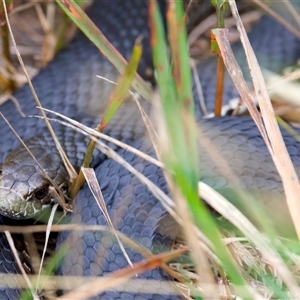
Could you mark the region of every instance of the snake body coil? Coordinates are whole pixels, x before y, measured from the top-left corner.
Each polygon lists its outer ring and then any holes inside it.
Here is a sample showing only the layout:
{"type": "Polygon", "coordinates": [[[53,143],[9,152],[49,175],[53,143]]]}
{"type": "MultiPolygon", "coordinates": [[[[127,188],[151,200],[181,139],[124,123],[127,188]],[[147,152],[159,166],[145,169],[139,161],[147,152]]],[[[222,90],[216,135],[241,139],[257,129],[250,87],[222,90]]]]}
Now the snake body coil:
{"type": "MultiPolygon", "coordinates": [[[[102,113],[113,86],[97,78],[97,74],[116,82],[118,75],[114,68],[82,34],[78,33],[74,40],[32,81],[43,106],[66,115],[89,126],[95,126],[98,116],[102,113]]],[[[136,177],[116,162],[100,153],[94,156],[93,164],[106,204],[108,212],[115,228],[155,253],[168,249],[176,234],[176,224],[159,202],[136,177]]],[[[196,101],[196,112],[202,132],[223,156],[240,180],[239,188],[259,190],[263,193],[272,193],[277,197],[268,197],[265,202],[268,206],[273,198],[284,219],[289,217],[283,214],[285,204],[281,200],[283,191],[280,178],[261,137],[254,124],[250,118],[215,118],[208,120],[201,120],[201,111],[196,101]]],[[[17,218],[23,218],[29,216],[50,202],[47,192],[49,184],[33,160],[25,151],[17,157],[13,150],[18,148],[19,142],[1,118],[0,130],[3,141],[0,153],[0,162],[12,152],[4,162],[0,179],[0,205],[2,213],[17,218]]],[[[140,73],[151,67],[151,62],[146,1],[131,1],[95,1],[88,14],[107,37],[124,56],[128,58],[135,40],[142,33],[144,50],[140,73]]],[[[83,235],[75,232],[59,234],[58,245],[68,241],[71,247],[59,270],[59,274],[85,276],[105,276],[114,271],[129,266],[115,238],[109,233],[87,231],[83,235]]],[[[263,66],[278,72],[282,66],[293,63],[300,52],[300,43],[294,36],[268,17],[264,17],[250,35],[250,39],[263,66]]],[[[0,106],[1,111],[24,140],[30,140],[30,144],[49,177],[57,179],[57,185],[63,185],[64,170],[58,172],[61,162],[52,140],[45,132],[45,125],[43,121],[35,118],[16,118],[16,108],[11,101],[0,106]]],[[[141,275],[137,284],[134,280],[127,282],[124,291],[115,290],[102,294],[96,299],[181,299],[169,278],[156,268],[141,275]]],[[[145,126],[134,101],[127,101],[107,128],[106,133],[153,156],[154,152],[145,134],[145,126]]],[[[76,197],[71,222],[92,225],[107,225],[107,221],[101,212],[89,189],[85,186],[76,197]]],[[[87,143],[81,135],[59,124],[54,124],[54,129],[72,163],[79,168],[87,143]]],[[[235,184],[223,173],[219,171],[217,163],[209,156],[204,145],[200,146],[202,179],[215,188],[221,190],[236,188],[235,184]]],[[[110,145],[123,158],[160,188],[167,193],[167,186],[162,172],[158,167],[123,149],[110,145]]],[[[210,60],[201,64],[198,69],[208,110],[212,110],[215,86],[215,64],[210,60]]],[[[0,270],[4,273],[17,273],[17,268],[4,236],[0,236],[0,270]]],[[[25,86],[14,93],[26,115],[38,114],[29,87],[25,86]]],[[[284,131],[284,138],[295,167],[300,168],[300,155],[297,142],[284,131]]],[[[3,289],[0,293],[0,299],[16,299],[19,293],[17,289],[3,289]]],[[[226,100],[237,95],[230,80],[226,80],[225,95],[226,100]]],[[[126,251],[131,261],[136,262],[143,259],[142,255],[127,246],[126,251]]],[[[149,111],[150,105],[141,101],[145,110],[149,111]]],[[[235,51],[241,51],[238,44],[235,51]]]]}

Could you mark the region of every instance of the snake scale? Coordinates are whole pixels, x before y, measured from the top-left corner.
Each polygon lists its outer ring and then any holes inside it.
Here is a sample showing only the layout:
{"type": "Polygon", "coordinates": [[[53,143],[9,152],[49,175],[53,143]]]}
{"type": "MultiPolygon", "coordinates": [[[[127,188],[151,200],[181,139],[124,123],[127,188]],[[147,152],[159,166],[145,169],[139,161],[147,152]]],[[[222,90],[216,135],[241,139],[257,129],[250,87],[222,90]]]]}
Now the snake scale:
{"type": "MultiPolygon", "coordinates": [[[[33,84],[43,106],[66,115],[89,126],[95,126],[114,86],[96,77],[97,74],[117,82],[118,74],[114,68],[80,32],[73,41],[60,52],[51,63],[34,78],[33,84]]],[[[169,248],[177,232],[175,223],[158,201],[138,179],[116,162],[97,151],[92,163],[102,190],[108,212],[116,229],[156,253],[169,248]]],[[[225,158],[234,172],[240,179],[240,189],[252,189],[276,195],[276,206],[286,220],[281,181],[262,139],[250,117],[226,117],[203,120],[196,93],[194,90],[197,119],[202,132],[225,158]]],[[[10,215],[14,212],[14,218],[23,218],[49,204],[48,184],[36,165],[19,144],[17,139],[1,117],[0,122],[1,143],[0,160],[4,162],[1,168],[0,185],[0,203],[2,214],[10,215]],[[20,204],[12,205],[7,209],[10,203],[17,201],[22,197],[27,198],[20,204]]],[[[129,57],[136,38],[143,33],[143,57],[139,68],[141,76],[152,66],[149,42],[147,1],[113,1],[97,0],[88,11],[90,17],[125,58],[129,57]]],[[[58,246],[69,240],[71,246],[57,273],[65,275],[105,276],[114,271],[127,266],[127,262],[116,240],[108,233],[87,231],[83,234],[63,232],[58,237],[58,246]]],[[[262,66],[278,73],[283,66],[294,64],[300,52],[300,43],[298,39],[268,16],[264,16],[248,36],[262,66]]],[[[23,139],[28,142],[29,146],[49,175],[62,184],[65,173],[53,141],[48,135],[43,120],[35,118],[21,118],[13,102],[9,101],[1,105],[0,110],[23,139]]],[[[181,299],[169,277],[157,268],[138,276],[138,285],[135,280],[127,282],[124,289],[105,292],[92,299],[181,299]]],[[[134,101],[127,100],[104,132],[148,154],[155,155],[147,137],[143,121],[134,101]]],[[[92,225],[107,225],[106,220],[86,185],[75,198],[70,222],[92,225]]],[[[86,140],[79,133],[54,122],[54,128],[59,140],[74,166],[80,166],[86,146],[86,140]]],[[[128,162],[166,193],[168,189],[162,172],[158,167],[127,151],[109,143],[112,148],[128,162]]],[[[201,179],[213,187],[220,190],[235,187],[226,175],[218,170],[217,164],[201,146],[201,179]]],[[[212,112],[215,87],[215,57],[198,65],[198,72],[208,110],[212,112]]],[[[4,235],[0,235],[0,272],[14,275],[19,271],[4,235]]],[[[14,93],[26,115],[38,114],[29,86],[25,86],[14,93]]],[[[299,147],[293,138],[283,131],[284,138],[296,170],[300,169],[300,158],[299,147]]],[[[20,292],[17,288],[0,288],[0,299],[18,299],[20,292]]],[[[228,77],[225,83],[225,102],[238,95],[228,77]]],[[[142,255],[127,246],[125,250],[133,263],[143,259],[142,255]]],[[[234,49],[241,64],[245,64],[240,44],[236,44],[234,49]]],[[[150,112],[150,103],[140,101],[146,111],[150,112]]],[[[267,197],[266,205],[273,205],[271,197],[267,197]]]]}

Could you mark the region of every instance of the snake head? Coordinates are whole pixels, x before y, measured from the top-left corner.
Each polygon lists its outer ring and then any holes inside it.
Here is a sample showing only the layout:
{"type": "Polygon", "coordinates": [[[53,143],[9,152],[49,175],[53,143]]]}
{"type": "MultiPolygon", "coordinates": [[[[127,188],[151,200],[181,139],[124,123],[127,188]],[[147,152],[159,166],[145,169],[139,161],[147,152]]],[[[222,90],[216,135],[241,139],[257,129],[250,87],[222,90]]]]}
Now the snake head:
{"type": "Polygon", "coordinates": [[[34,217],[39,213],[53,204],[54,200],[50,191],[53,185],[51,179],[63,190],[67,190],[67,174],[60,157],[57,151],[54,147],[50,147],[37,142],[29,142],[27,145],[30,151],[39,163],[39,165],[24,147],[20,147],[8,155],[0,168],[0,213],[8,217],[16,219],[26,219],[34,217]]]}

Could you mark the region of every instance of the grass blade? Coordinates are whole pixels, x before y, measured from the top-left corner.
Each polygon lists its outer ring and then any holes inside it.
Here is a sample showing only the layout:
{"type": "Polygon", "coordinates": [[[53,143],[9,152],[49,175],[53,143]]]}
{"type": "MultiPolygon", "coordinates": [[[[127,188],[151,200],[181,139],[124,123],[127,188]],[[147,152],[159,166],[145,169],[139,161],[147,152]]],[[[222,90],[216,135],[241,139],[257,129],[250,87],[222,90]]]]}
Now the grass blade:
{"type": "Polygon", "coordinates": [[[131,57],[128,64],[118,82],[116,87],[110,97],[109,102],[105,110],[102,121],[98,128],[102,132],[117,110],[120,106],[127,95],[128,91],[136,73],[141,57],[142,53],[141,36],[136,40],[132,53],[131,57]]]}
{"type": "MultiPolygon", "coordinates": [[[[171,179],[171,191],[177,204],[182,204],[178,212],[180,215],[180,210],[185,208],[182,197],[186,199],[189,209],[187,215],[191,214],[196,224],[212,242],[215,250],[236,287],[237,291],[242,295],[250,298],[245,281],[235,266],[221,242],[220,235],[215,224],[203,203],[199,201],[197,187],[199,175],[199,165],[197,147],[197,128],[191,106],[186,105],[186,99],[181,95],[190,95],[183,91],[183,84],[185,84],[184,90],[191,89],[191,84],[188,79],[181,78],[185,72],[190,72],[189,68],[189,64],[185,65],[187,53],[186,48],[181,46],[180,43],[186,43],[186,38],[184,28],[180,26],[183,15],[181,1],[170,1],[168,15],[175,4],[176,20],[177,26],[171,30],[170,34],[179,35],[178,39],[180,50],[175,48],[173,52],[175,76],[175,83],[172,76],[172,71],[167,53],[163,24],[155,1],[149,1],[150,13],[151,43],[153,50],[153,56],[154,64],[158,74],[158,83],[163,114],[163,120],[166,131],[164,135],[168,139],[162,143],[168,146],[163,149],[163,153],[162,157],[169,172],[166,176],[171,179]],[[183,68],[179,72],[178,68],[183,68]]],[[[171,37],[171,47],[176,47],[174,40],[176,41],[177,37],[171,37]]],[[[192,251],[192,256],[197,257],[197,252],[192,251]]],[[[189,246],[193,243],[192,239],[188,240],[189,246]]],[[[169,22],[174,25],[174,21],[169,22]]],[[[188,238],[190,234],[186,232],[188,238]]]]}
{"type": "MultiPolygon", "coordinates": [[[[55,0],[63,10],[69,17],[86,35],[99,49],[110,61],[117,69],[121,74],[123,73],[127,64],[126,60],[122,56],[95,25],[78,5],[74,1],[66,0],[55,0]]],[[[137,73],[132,83],[133,87],[144,97],[148,100],[150,100],[152,96],[152,90],[137,73]]]]}

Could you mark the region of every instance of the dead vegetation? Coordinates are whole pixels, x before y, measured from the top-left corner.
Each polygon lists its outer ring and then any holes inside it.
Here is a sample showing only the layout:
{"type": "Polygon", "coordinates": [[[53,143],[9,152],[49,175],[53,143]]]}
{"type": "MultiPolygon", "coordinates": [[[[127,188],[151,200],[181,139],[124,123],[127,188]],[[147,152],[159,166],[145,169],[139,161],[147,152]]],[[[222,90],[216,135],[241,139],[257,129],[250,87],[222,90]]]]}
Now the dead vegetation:
{"type": "MultiPolygon", "coordinates": [[[[222,235],[222,243],[226,245],[229,252],[243,278],[247,291],[254,297],[268,299],[272,299],[278,295],[289,295],[296,298],[300,297],[299,283],[299,253],[296,242],[286,241],[282,238],[271,239],[262,234],[224,198],[213,191],[208,187],[202,185],[199,189],[199,195],[221,215],[239,229],[238,234],[225,230],[221,231],[222,235]],[[296,251],[290,250],[293,245],[296,251]],[[286,291],[281,294],[281,289],[286,291]]],[[[38,283],[45,289],[53,289],[64,288],[66,283],[73,291],[68,295],[62,296],[61,299],[73,296],[81,292],[87,297],[87,291],[94,295],[105,288],[119,285],[118,289],[122,288],[121,282],[150,267],[162,266],[177,279],[181,291],[187,299],[193,298],[200,293],[208,298],[212,293],[222,299],[232,299],[239,296],[239,290],[231,284],[231,280],[221,268],[222,263],[215,254],[215,250],[211,243],[198,228],[194,228],[189,239],[195,241],[194,251],[199,247],[199,252],[204,259],[209,272],[204,274],[189,261],[185,263],[172,263],[169,267],[160,263],[187,250],[180,243],[175,250],[160,257],[154,257],[148,252],[122,237],[125,242],[138,249],[149,259],[140,264],[107,278],[61,278],[54,276],[46,278],[23,275],[15,278],[19,286],[27,287],[38,283]]],[[[28,3],[20,5],[12,14],[11,25],[15,35],[20,53],[24,61],[30,78],[36,74],[39,68],[47,63],[53,56],[57,47],[57,35],[64,23],[60,10],[52,3],[44,4],[28,3]],[[13,18],[19,14],[24,14],[23,18],[13,18]],[[58,16],[62,21],[57,21],[58,16]],[[36,45],[40,45],[38,51],[36,45]]],[[[285,191],[298,235],[300,231],[297,218],[299,207],[298,202],[299,186],[298,182],[291,182],[290,178],[296,177],[284,147],[280,146],[280,134],[276,129],[275,119],[270,104],[263,101],[259,102],[260,112],[256,110],[252,103],[252,95],[242,78],[238,78],[244,99],[248,97],[250,108],[259,127],[273,156],[276,164],[286,187],[285,191]]],[[[287,120],[296,121],[298,117],[298,103],[293,101],[292,107],[286,102],[297,97],[288,95],[283,103],[278,104],[282,89],[292,91],[293,95],[297,95],[297,85],[290,88],[290,81],[299,78],[299,71],[282,78],[272,74],[271,85],[278,87],[278,82],[289,85],[280,89],[271,96],[276,100],[276,111],[283,111],[282,116],[287,120]]],[[[110,157],[115,159],[126,167],[146,185],[180,223],[186,222],[177,215],[173,200],[164,194],[139,173],[101,142],[97,145],[110,157]]],[[[215,22],[214,17],[209,17],[205,24],[201,24],[192,31],[188,40],[191,47],[191,53],[193,57],[199,58],[198,52],[203,52],[203,41],[198,39],[198,35],[206,31],[209,26],[215,22]]],[[[27,81],[18,67],[12,67],[10,63],[2,66],[3,82],[9,82],[12,78],[18,87],[27,81]]],[[[255,70],[258,81],[254,83],[254,88],[263,89],[265,98],[269,98],[260,75],[260,70],[252,56],[250,47],[246,42],[246,47],[252,60],[251,69],[255,70]]],[[[51,230],[111,230],[107,228],[88,228],[84,226],[60,225],[53,225],[51,230]]],[[[14,228],[2,227],[3,231],[31,232],[42,228],[14,228]]],[[[246,13],[242,16],[256,22],[261,14],[255,10],[246,13]]],[[[228,68],[235,72],[234,57],[227,57],[228,68]]],[[[230,39],[221,32],[215,31],[219,37],[220,45],[230,39]]],[[[85,132],[103,137],[99,133],[72,123],[76,126],[80,126],[85,132]]],[[[235,24],[240,21],[238,17],[228,19],[228,24],[235,24]]],[[[7,99],[7,92],[4,83],[3,100],[7,99]]],[[[240,27],[243,39],[247,41],[247,36],[240,27]]],[[[71,36],[73,29],[63,31],[71,36]]],[[[14,51],[12,48],[12,61],[15,61],[14,51]]],[[[154,162],[163,167],[163,161],[154,162]]],[[[5,284],[11,280],[10,275],[6,280],[5,284]]],[[[118,144],[130,150],[129,146],[118,144]]],[[[291,11],[289,3],[286,8],[291,11]]],[[[149,122],[146,117],[144,122],[149,122]]],[[[37,299],[38,295],[32,295],[37,299]]],[[[229,54],[224,52],[224,56],[229,54]]]]}

